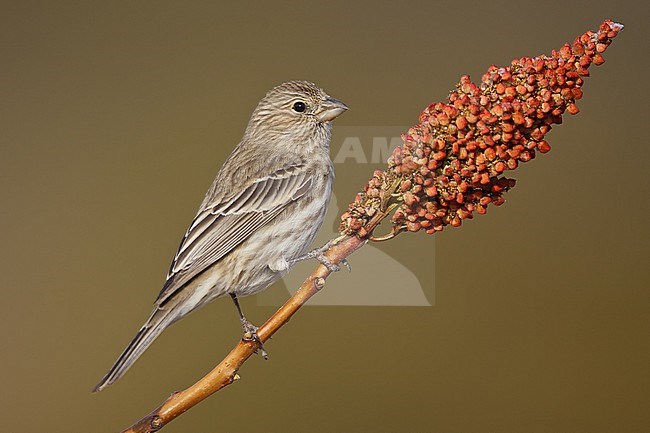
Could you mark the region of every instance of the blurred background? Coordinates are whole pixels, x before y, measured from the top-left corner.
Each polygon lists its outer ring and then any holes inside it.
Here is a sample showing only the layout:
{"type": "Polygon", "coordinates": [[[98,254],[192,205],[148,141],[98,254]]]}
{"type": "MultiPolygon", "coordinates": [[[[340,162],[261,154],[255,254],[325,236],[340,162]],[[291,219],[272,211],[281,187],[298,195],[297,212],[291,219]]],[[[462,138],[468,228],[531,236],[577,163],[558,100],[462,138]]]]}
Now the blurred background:
{"type": "MultiPolygon", "coordinates": [[[[242,380],[199,405],[163,429],[172,432],[639,432],[648,430],[650,298],[647,271],[650,254],[647,115],[648,111],[648,5],[636,0],[575,2],[269,2],[241,5],[206,2],[60,2],[4,1],[0,18],[0,289],[2,297],[0,320],[0,414],[3,431],[117,432],[155,408],[171,391],[187,387],[215,365],[240,338],[241,329],[230,299],[219,300],[167,330],[121,381],[97,395],[90,392],[149,314],[177,246],[221,163],[239,140],[254,106],[270,87],[290,79],[310,79],[352,107],[334,124],[347,134],[355,127],[385,128],[416,123],[420,111],[431,102],[444,100],[463,73],[477,80],[490,64],[506,65],[515,57],[548,53],[609,17],[627,25],[585,84],[580,115],[570,116],[547,137],[554,150],[513,172],[519,182],[503,206],[438,235],[433,238],[419,233],[359,251],[350,260],[367,265],[332,276],[326,288],[368,286],[391,279],[391,269],[365,259],[376,253],[400,263],[420,282],[427,306],[313,306],[303,309],[267,346],[271,359],[251,358],[240,371],[242,380]]],[[[379,164],[345,164],[338,169],[334,192],[342,210],[379,164]]],[[[242,300],[250,321],[262,323],[288,295],[287,284],[277,284],[260,298],[242,300]]],[[[336,131],[331,152],[336,155],[345,137],[336,131]]],[[[337,225],[332,218],[323,232],[332,235],[337,225]]],[[[381,286],[400,292],[400,283],[381,286]]]]}

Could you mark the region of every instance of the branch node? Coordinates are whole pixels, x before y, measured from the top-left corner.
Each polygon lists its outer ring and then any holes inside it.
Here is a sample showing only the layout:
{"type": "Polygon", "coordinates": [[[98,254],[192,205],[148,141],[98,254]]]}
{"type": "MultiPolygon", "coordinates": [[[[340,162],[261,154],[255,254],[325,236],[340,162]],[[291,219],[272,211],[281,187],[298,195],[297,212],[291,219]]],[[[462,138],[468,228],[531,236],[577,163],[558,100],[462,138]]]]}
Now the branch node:
{"type": "Polygon", "coordinates": [[[325,285],[325,279],[321,277],[317,277],[313,280],[314,282],[314,286],[319,292],[325,285]]]}
{"type": "Polygon", "coordinates": [[[236,372],[232,378],[232,382],[235,382],[240,380],[241,378],[242,377],[238,374],[236,372]]]}
{"type": "Polygon", "coordinates": [[[164,426],[164,422],[160,416],[156,415],[152,419],[150,424],[152,429],[151,431],[154,432],[159,430],[164,426]]]}

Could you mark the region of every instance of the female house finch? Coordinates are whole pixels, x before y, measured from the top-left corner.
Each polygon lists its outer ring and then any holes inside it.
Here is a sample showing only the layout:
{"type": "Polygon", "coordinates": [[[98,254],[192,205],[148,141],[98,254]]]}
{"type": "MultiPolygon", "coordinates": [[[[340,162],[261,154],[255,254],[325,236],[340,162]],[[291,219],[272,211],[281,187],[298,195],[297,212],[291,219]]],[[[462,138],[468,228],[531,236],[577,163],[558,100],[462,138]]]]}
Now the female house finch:
{"type": "Polygon", "coordinates": [[[322,223],[331,194],[333,175],[333,168],[329,153],[332,120],[349,108],[345,104],[330,96],[311,82],[291,81],[271,89],[254,110],[243,137],[217,174],[196,216],[185,235],[171,264],[166,281],[155,303],[154,311],[109,371],[93,390],[99,391],[119,379],[165,328],[215,298],[230,294],[238,309],[244,330],[256,339],[255,328],[244,318],[236,298],[261,292],[286,274],[295,262],[305,257],[314,257],[318,254],[305,254],[322,223]]]}

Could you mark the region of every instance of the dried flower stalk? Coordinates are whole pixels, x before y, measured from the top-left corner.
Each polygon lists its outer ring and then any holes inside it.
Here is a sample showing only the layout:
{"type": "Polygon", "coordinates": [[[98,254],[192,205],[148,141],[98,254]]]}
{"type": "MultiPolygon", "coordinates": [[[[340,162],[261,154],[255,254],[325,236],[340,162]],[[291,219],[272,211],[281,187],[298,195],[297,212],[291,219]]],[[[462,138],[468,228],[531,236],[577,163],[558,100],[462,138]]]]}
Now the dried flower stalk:
{"type": "Polygon", "coordinates": [[[498,206],[504,203],[503,193],[515,186],[515,180],[502,175],[507,171],[516,169],[520,164],[535,158],[536,152],[545,153],[551,149],[545,138],[553,124],[560,124],[565,110],[574,115],[578,113],[576,102],[582,97],[583,78],[589,76],[589,66],[604,64],[603,53],[623,26],[607,19],[596,32],[589,31],[548,56],[526,57],[514,60],[508,67],[491,66],[483,76],[480,84],[474,84],[468,76],[463,76],[446,103],[433,103],[420,116],[419,123],[402,135],[404,144],[395,149],[388,161],[388,170],[375,172],[372,178],[341,218],[340,232],[347,235],[356,234],[364,236],[363,226],[383,207],[392,202],[400,204],[392,218],[393,234],[406,230],[413,232],[422,230],[431,235],[449,225],[459,227],[464,219],[473,218],[474,212],[485,215],[489,203],[498,206]]]}

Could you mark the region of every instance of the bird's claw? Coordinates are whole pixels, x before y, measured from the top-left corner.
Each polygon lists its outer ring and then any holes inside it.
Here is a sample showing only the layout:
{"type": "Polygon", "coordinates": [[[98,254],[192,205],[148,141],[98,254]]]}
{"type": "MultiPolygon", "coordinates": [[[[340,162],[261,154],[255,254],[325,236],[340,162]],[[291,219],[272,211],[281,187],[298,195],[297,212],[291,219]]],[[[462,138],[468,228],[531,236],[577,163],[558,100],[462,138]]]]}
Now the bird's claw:
{"type": "MultiPolygon", "coordinates": [[[[257,333],[258,328],[251,323],[246,320],[242,321],[242,326],[244,333],[242,340],[247,341],[256,341],[259,345],[259,351],[262,357],[266,360],[268,359],[268,354],[265,350],[262,342],[259,337],[257,333]]],[[[257,349],[254,353],[258,353],[257,349]]]]}
{"type": "MultiPolygon", "coordinates": [[[[340,271],[341,267],[337,264],[332,263],[324,254],[320,253],[315,256],[316,259],[331,272],[336,272],[340,271]]],[[[346,267],[349,272],[351,272],[351,267],[347,259],[341,259],[340,264],[346,267]]]]}
{"type": "MultiPolygon", "coordinates": [[[[324,254],[329,248],[335,245],[339,242],[341,238],[338,238],[333,240],[329,241],[324,245],[311,251],[300,257],[292,260],[288,261],[290,267],[291,266],[300,261],[312,258],[315,258],[324,266],[331,272],[336,272],[340,271],[340,266],[331,262],[324,254]]],[[[351,267],[347,259],[342,259],[339,263],[343,265],[351,272],[351,267]]]]}
{"type": "Polygon", "coordinates": [[[336,272],[340,271],[340,266],[337,264],[332,263],[323,253],[318,253],[315,257],[317,260],[331,272],[336,272]]]}

